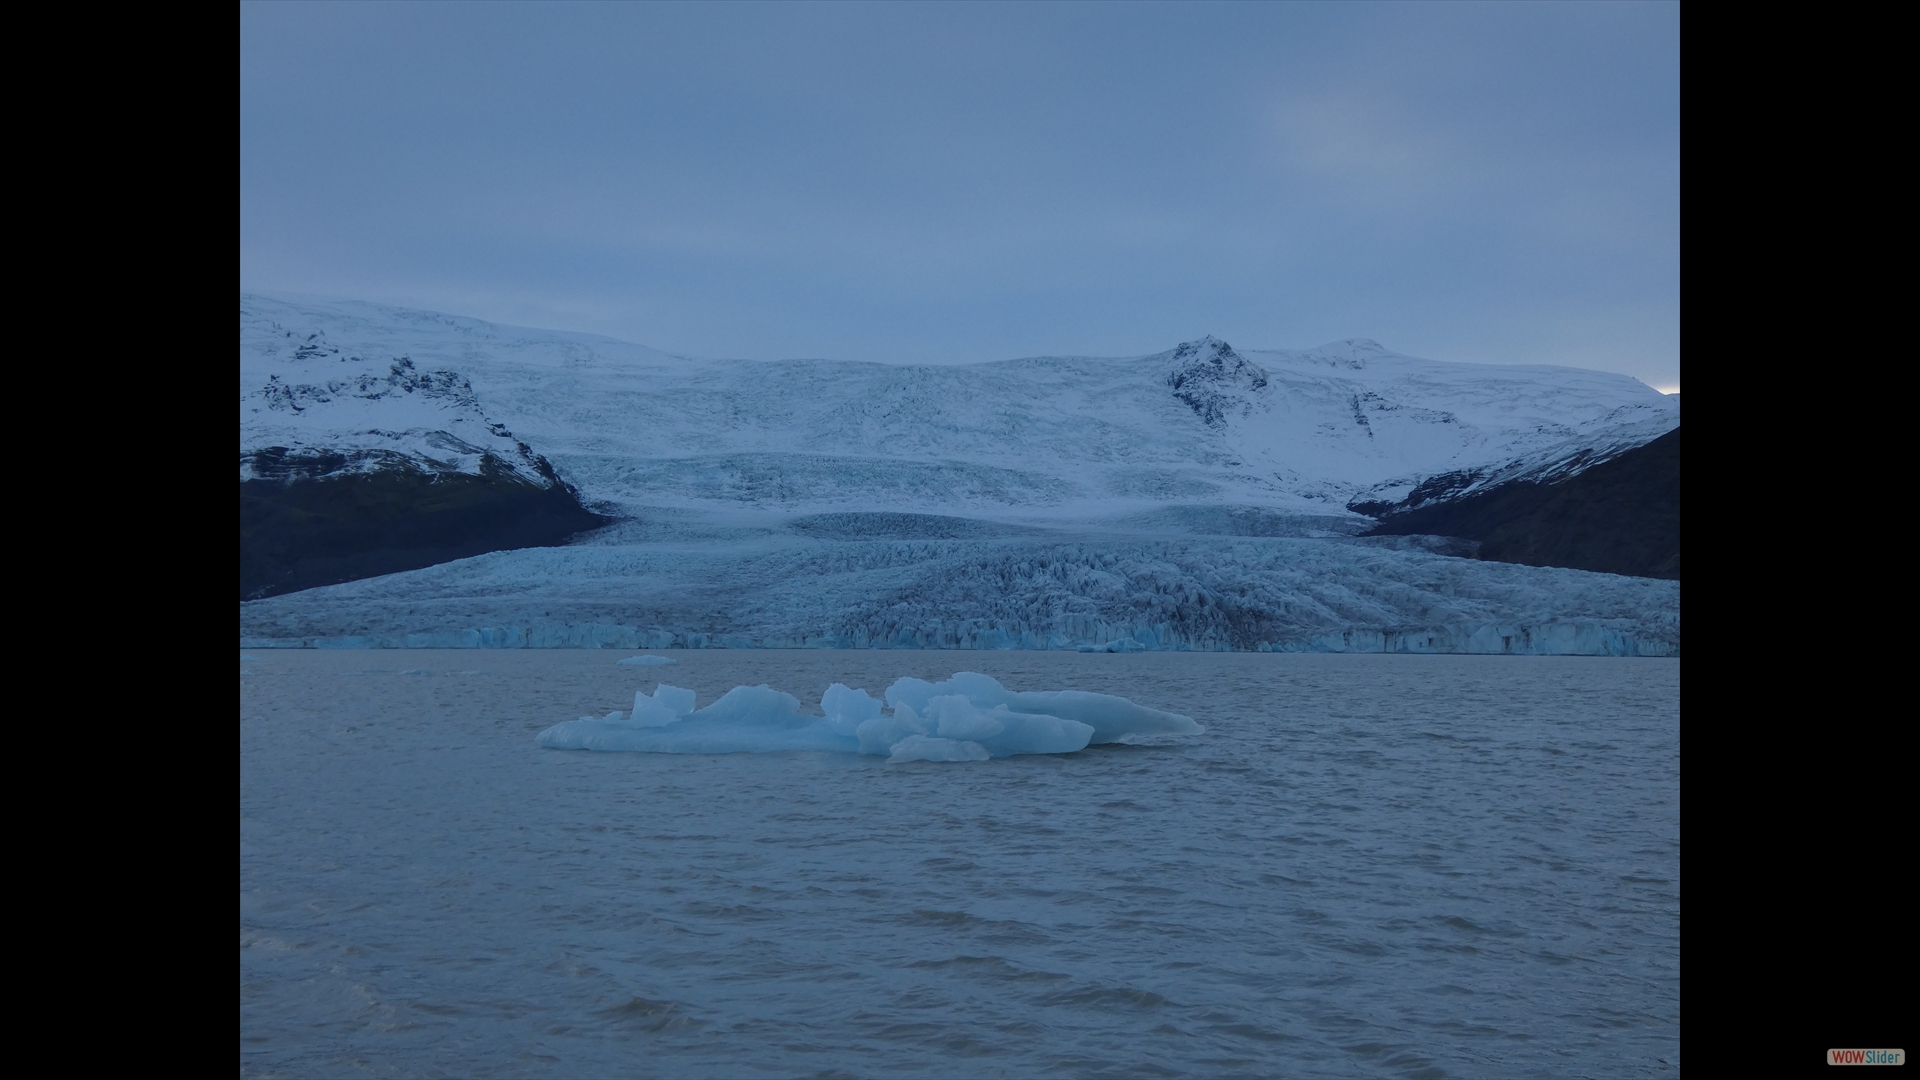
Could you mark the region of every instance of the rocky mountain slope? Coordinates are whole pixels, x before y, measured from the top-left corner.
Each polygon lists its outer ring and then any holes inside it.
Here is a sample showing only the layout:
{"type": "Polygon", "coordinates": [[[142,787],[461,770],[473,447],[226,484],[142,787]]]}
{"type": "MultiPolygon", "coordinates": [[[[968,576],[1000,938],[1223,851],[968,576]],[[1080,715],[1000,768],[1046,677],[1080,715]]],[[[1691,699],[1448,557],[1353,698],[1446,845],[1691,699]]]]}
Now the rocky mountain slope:
{"type": "Polygon", "coordinates": [[[1680,577],[1680,433],[1678,429],[1568,476],[1539,469],[1444,500],[1429,500],[1415,507],[1387,514],[1371,535],[1442,534],[1476,541],[1478,558],[1676,580],[1680,577]]]}
{"type": "Polygon", "coordinates": [[[422,370],[409,358],[347,354],[315,332],[299,335],[282,327],[279,341],[249,358],[243,349],[240,468],[240,593],[243,600],[412,569],[495,550],[553,544],[611,520],[581,508],[575,491],[505,426],[486,417],[468,380],[453,370],[422,370]]]}

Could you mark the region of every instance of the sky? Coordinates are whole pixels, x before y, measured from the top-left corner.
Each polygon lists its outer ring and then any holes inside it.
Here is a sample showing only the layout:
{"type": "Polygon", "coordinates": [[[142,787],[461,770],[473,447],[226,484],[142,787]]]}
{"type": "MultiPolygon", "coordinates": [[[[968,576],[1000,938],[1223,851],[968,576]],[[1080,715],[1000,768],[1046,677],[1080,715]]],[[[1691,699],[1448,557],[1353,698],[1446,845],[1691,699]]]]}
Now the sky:
{"type": "Polygon", "coordinates": [[[1136,356],[1209,334],[1246,348],[1293,348],[1364,336],[1402,353],[1458,362],[1558,364],[1625,373],[1669,392],[1679,386],[1679,9],[1676,3],[1132,3],[322,4],[242,3],[240,13],[240,288],[366,300],[529,326],[595,332],[690,356],[956,363],[1041,355],[1136,356]]]}

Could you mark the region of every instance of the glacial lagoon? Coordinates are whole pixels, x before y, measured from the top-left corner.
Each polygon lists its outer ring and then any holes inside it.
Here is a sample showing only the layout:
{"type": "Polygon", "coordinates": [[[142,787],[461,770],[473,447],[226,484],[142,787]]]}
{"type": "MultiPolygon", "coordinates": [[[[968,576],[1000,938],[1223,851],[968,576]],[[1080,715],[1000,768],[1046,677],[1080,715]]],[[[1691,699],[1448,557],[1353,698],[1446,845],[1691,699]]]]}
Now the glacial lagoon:
{"type": "Polygon", "coordinates": [[[241,668],[241,1073],[250,1076],[1667,1076],[1679,1073],[1679,660],[1658,658],[1291,654],[790,650],[673,650],[674,666],[621,667],[617,650],[243,650],[241,668]],[[833,682],[879,694],[901,677],[940,680],[980,671],[1015,691],[1081,689],[1192,717],[1205,732],[978,761],[903,761],[827,750],[697,755],[550,750],[536,740],[553,725],[628,707],[662,680],[713,702],[733,686],[766,684],[813,704],[833,682]]]}

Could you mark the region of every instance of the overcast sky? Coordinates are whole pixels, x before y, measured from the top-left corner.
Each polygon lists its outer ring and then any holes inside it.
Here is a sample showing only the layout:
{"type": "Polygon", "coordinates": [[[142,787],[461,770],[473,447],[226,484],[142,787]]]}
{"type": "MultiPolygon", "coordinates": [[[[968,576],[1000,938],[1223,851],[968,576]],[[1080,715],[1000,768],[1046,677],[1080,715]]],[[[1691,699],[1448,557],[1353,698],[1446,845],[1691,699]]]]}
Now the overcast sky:
{"type": "Polygon", "coordinates": [[[1136,356],[1210,333],[1247,348],[1298,347],[1358,336],[1431,359],[1571,365],[1623,372],[1669,391],[1679,386],[1679,8],[1670,3],[427,4],[243,3],[240,13],[240,276],[242,289],[374,300],[526,325],[597,332],[693,356],[959,362],[1051,354],[1136,356]]]}

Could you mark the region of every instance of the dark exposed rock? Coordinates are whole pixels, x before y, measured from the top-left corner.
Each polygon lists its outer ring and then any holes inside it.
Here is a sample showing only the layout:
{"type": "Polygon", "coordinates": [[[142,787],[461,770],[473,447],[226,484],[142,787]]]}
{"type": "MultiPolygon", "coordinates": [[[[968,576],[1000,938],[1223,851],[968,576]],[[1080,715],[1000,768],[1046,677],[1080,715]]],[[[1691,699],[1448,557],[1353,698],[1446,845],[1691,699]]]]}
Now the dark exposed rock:
{"type": "MultiPolygon", "coordinates": [[[[394,358],[385,376],[364,372],[349,377],[330,380],[323,384],[296,384],[283,381],[279,374],[269,375],[268,384],[257,392],[271,410],[297,413],[315,405],[326,405],[338,398],[350,397],[371,400],[417,394],[422,398],[460,406],[475,407],[477,400],[469,380],[457,372],[447,370],[419,371],[409,357],[394,358]]],[[[303,360],[309,356],[307,346],[294,356],[303,360]]]]}
{"type": "Polygon", "coordinates": [[[1462,476],[1434,477],[1432,491],[1415,490],[1424,506],[1387,515],[1369,535],[1437,534],[1480,541],[1477,558],[1541,566],[1552,566],[1676,580],[1680,577],[1679,429],[1564,480],[1549,482],[1512,481],[1445,502],[1445,489],[1471,482],[1462,476]]]}
{"type": "Polygon", "coordinates": [[[1223,427],[1227,416],[1237,408],[1245,409],[1249,394],[1267,386],[1267,373],[1235,352],[1228,343],[1210,337],[1180,345],[1172,353],[1173,365],[1165,381],[1176,397],[1190,408],[1210,427],[1223,427]]]}
{"type": "Polygon", "coordinates": [[[255,478],[240,482],[240,595],[245,600],[418,568],[496,550],[558,545],[577,532],[606,525],[610,519],[581,507],[575,490],[551,477],[550,467],[539,470],[552,481],[543,488],[490,455],[482,459],[480,474],[426,471],[397,453],[378,463],[343,454],[293,454],[276,447],[251,457],[255,478]],[[342,471],[356,464],[363,471],[342,471]]]}
{"type": "Polygon", "coordinates": [[[1349,503],[1347,509],[1370,516],[1383,519],[1434,504],[1453,500],[1487,476],[1486,470],[1463,470],[1432,475],[1424,480],[1399,501],[1360,501],[1349,503]]]}

